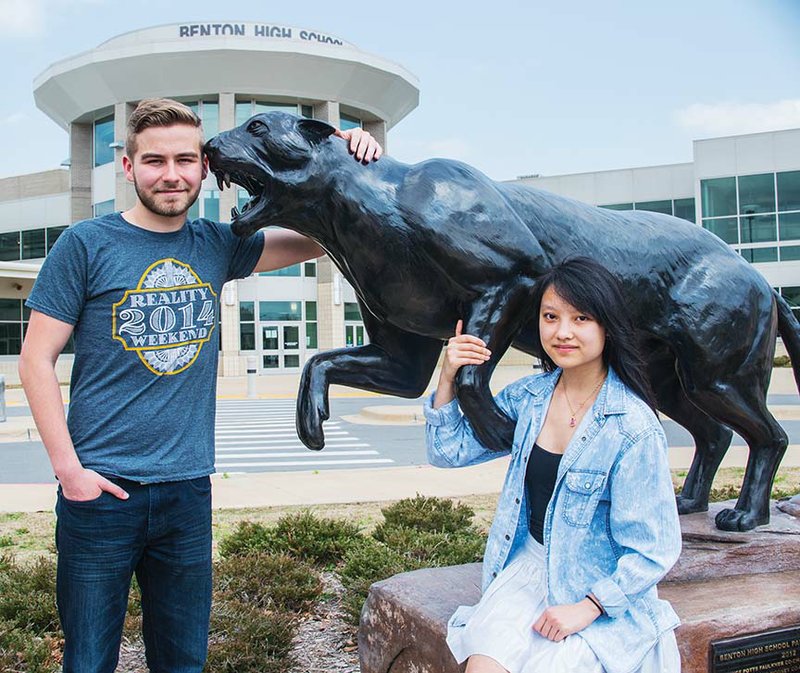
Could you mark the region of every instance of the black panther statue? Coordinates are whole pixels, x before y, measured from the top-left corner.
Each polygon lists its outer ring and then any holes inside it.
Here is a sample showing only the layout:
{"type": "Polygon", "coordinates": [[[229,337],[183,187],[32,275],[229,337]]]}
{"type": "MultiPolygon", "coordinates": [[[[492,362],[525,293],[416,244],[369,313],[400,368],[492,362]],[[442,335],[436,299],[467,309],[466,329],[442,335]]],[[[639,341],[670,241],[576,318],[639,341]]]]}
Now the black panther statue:
{"type": "Polygon", "coordinates": [[[610,268],[623,282],[631,310],[642,335],[659,408],[693,434],[697,450],[678,502],[680,513],[706,511],[712,479],[730,443],[733,428],[746,439],[751,452],[736,508],[721,511],[716,522],[724,530],[746,530],[769,522],[769,496],[774,477],[787,445],[787,436],[766,407],[766,398],[777,332],[781,335],[793,362],[800,363],[800,326],[786,303],[752,267],[714,235],[682,219],[643,211],[620,212],[602,209],[518,184],[496,183],[468,165],[438,158],[409,166],[387,158],[363,167],[349,157],[344,142],[329,137],[334,129],[322,122],[270,111],[208,141],[205,150],[220,183],[234,181],[253,196],[240,213],[233,211],[233,230],[242,237],[269,225],[280,225],[311,237],[324,248],[356,291],[371,344],[319,353],[307,362],[299,385],[297,423],[299,437],[312,450],[324,447],[322,424],[328,417],[328,386],[333,383],[404,397],[416,397],[424,392],[442,349],[442,341],[452,335],[457,319],[464,319],[464,331],[484,339],[493,355],[486,365],[462,367],[456,379],[457,398],[483,444],[496,450],[511,446],[514,425],[493,402],[488,382],[498,361],[511,345],[534,356],[532,335],[539,325],[530,307],[532,289],[539,274],[567,256],[588,255],[610,268]]]}

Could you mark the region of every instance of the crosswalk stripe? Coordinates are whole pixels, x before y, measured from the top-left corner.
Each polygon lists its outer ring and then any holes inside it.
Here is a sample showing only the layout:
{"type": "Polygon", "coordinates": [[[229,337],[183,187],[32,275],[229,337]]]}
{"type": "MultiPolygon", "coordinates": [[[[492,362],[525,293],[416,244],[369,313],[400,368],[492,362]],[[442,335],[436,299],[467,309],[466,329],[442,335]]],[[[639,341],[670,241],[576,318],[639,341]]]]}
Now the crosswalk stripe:
{"type": "Polygon", "coordinates": [[[343,465],[378,465],[395,463],[392,459],[380,457],[380,452],[344,428],[344,424],[337,419],[324,423],[326,448],[322,453],[308,450],[298,437],[296,426],[296,399],[280,400],[239,400],[218,403],[215,420],[216,466],[217,470],[252,471],[306,466],[310,468],[343,465]]]}
{"type": "MultiPolygon", "coordinates": [[[[301,450],[302,455],[309,455],[310,450],[299,442],[294,444],[271,446],[252,446],[254,445],[219,447],[216,450],[217,454],[226,454],[237,451],[253,451],[270,452],[296,449],[301,450]]],[[[331,449],[370,448],[369,443],[358,442],[335,444],[328,444],[326,441],[326,447],[324,450],[327,455],[331,449]]]]}
{"type": "Polygon", "coordinates": [[[375,464],[385,464],[395,462],[391,459],[346,459],[342,460],[332,460],[328,461],[322,460],[279,461],[269,462],[227,463],[216,463],[216,469],[231,467],[233,468],[252,467],[277,467],[300,466],[315,466],[336,465],[375,464]]]}
{"type": "MultiPolygon", "coordinates": [[[[325,451],[325,455],[330,456],[346,456],[369,455],[378,455],[377,451],[373,450],[335,451],[325,451]]],[[[308,449],[304,452],[276,452],[263,457],[276,458],[305,457],[308,455],[308,449]]],[[[239,454],[235,453],[226,453],[223,457],[227,460],[239,458],[245,458],[252,459],[254,456],[248,453],[239,454]]]]}

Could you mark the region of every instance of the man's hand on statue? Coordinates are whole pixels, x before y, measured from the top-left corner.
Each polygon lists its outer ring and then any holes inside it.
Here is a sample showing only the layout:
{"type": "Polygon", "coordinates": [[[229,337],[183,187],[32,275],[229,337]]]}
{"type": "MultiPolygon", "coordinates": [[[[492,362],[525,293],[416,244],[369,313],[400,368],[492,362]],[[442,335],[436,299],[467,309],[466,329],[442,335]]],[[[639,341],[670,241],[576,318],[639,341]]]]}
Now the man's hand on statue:
{"type": "Polygon", "coordinates": [[[382,156],[383,150],[381,146],[376,139],[372,137],[370,133],[360,128],[356,128],[345,131],[337,130],[334,134],[348,141],[348,148],[350,153],[354,155],[355,159],[367,165],[371,161],[376,161],[382,156]]]}
{"type": "Polygon", "coordinates": [[[547,639],[558,642],[570,635],[579,632],[597,619],[600,615],[599,609],[587,598],[574,604],[553,606],[546,609],[531,628],[547,639]]]}
{"type": "Polygon", "coordinates": [[[79,502],[92,500],[97,498],[105,491],[124,501],[129,497],[125,490],[92,470],[80,467],[58,476],[64,498],[71,501],[79,502]]]}
{"type": "Polygon", "coordinates": [[[479,338],[471,335],[463,334],[463,321],[459,320],[456,326],[455,335],[449,339],[442,369],[442,376],[452,381],[460,367],[467,365],[480,365],[490,359],[491,352],[486,346],[485,342],[479,338]]]}

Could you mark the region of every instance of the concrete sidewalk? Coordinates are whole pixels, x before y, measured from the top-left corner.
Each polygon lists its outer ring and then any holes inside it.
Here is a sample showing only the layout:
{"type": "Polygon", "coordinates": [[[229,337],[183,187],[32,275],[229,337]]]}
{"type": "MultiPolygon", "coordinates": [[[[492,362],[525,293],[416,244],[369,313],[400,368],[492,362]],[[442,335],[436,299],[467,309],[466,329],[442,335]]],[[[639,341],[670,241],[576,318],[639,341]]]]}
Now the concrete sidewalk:
{"type": "MultiPolygon", "coordinates": [[[[231,476],[215,475],[213,481],[215,508],[230,508],[326,504],[393,500],[416,495],[456,496],[497,493],[501,488],[508,460],[501,459],[479,466],[454,470],[439,469],[427,465],[366,469],[247,474],[231,476]]],[[[19,511],[45,511],[53,508],[55,500],[54,484],[0,484],[0,512],[19,511]]],[[[299,375],[258,376],[256,389],[258,397],[295,397],[299,375]]],[[[219,379],[218,399],[246,399],[247,380],[242,378],[219,379]]],[[[6,423],[0,424],[0,438],[22,433],[16,441],[24,439],[33,427],[29,417],[10,417],[6,423]]],[[[790,369],[775,369],[770,394],[797,394],[794,379],[790,369]]],[[[499,388],[531,371],[528,367],[500,367],[493,378],[493,387],[499,388]]],[[[687,468],[691,462],[694,447],[673,447],[670,451],[670,463],[675,468],[687,468]]],[[[743,467],[747,458],[747,448],[732,447],[723,462],[723,467],[743,467]]],[[[365,397],[365,407],[370,405],[369,393],[334,386],[331,390],[331,397],[365,397]]],[[[777,417],[800,418],[800,406],[787,405],[772,408],[777,417]]],[[[790,446],[782,464],[786,466],[800,466],[800,446],[790,446]]],[[[21,391],[13,390],[8,393],[9,406],[25,403],[21,391]]]]}

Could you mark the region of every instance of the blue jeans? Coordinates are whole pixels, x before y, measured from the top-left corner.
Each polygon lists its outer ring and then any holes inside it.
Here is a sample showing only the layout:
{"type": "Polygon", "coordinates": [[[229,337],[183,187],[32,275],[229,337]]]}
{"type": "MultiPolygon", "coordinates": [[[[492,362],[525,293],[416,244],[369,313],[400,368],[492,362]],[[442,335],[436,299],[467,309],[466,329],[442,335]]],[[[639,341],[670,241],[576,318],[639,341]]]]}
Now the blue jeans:
{"type": "Polygon", "coordinates": [[[112,673],[116,668],[131,579],[135,572],[142,594],[143,632],[148,667],[152,673],[200,673],[206,660],[211,596],[211,490],[209,477],[177,482],[143,484],[109,476],[130,494],[126,501],[104,492],[96,499],[84,502],[68,501],[58,489],[56,543],[58,551],[57,596],[59,613],[65,637],[63,673],[112,673]]]}

